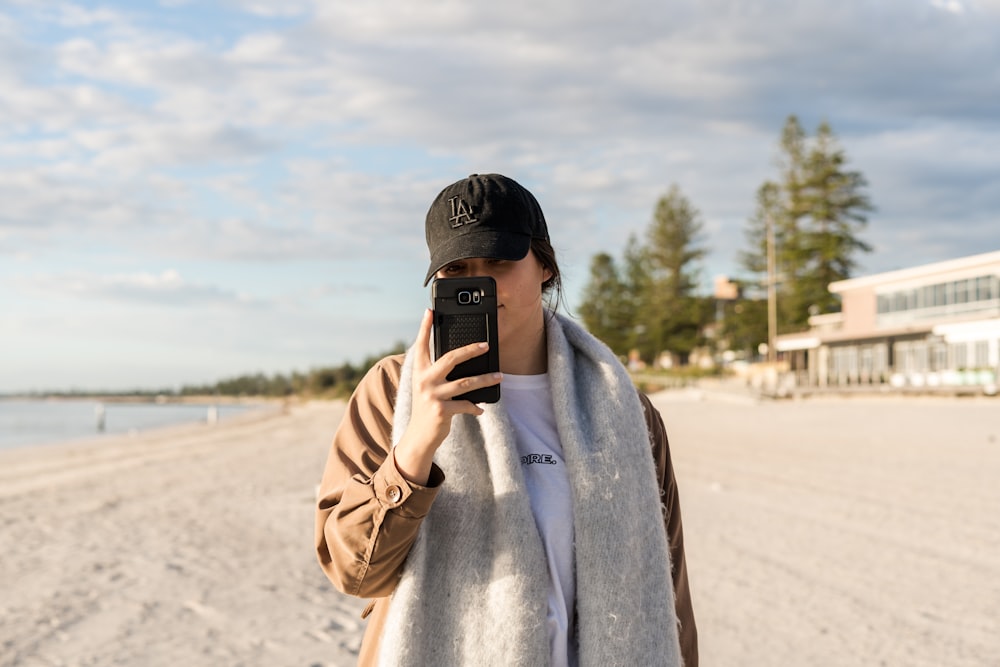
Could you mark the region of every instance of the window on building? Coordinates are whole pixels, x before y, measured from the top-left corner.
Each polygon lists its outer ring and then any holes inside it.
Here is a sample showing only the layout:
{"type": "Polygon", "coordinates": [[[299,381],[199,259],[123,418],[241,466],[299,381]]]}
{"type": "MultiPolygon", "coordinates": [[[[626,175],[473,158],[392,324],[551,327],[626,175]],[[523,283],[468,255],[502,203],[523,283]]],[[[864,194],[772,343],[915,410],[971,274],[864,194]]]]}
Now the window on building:
{"type": "Polygon", "coordinates": [[[997,286],[998,276],[983,276],[976,279],[976,285],[977,299],[981,301],[988,301],[992,300],[998,296],[997,286]]]}
{"type": "Polygon", "coordinates": [[[941,307],[947,305],[946,292],[946,288],[945,284],[938,284],[934,286],[934,298],[933,303],[934,307],[941,307]]]}
{"type": "Polygon", "coordinates": [[[918,372],[925,372],[929,370],[929,357],[930,351],[927,342],[918,342],[914,344],[914,369],[918,372]]]}
{"type": "Polygon", "coordinates": [[[950,369],[957,370],[963,369],[968,367],[968,346],[966,342],[960,343],[953,343],[949,345],[950,369]]]}
{"type": "Polygon", "coordinates": [[[920,307],[924,308],[933,307],[933,286],[926,286],[920,289],[920,307]]]}
{"type": "Polygon", "coordinates": [[[910,346],[909,342],[898,342],[894,344],[895,370],[901,373],[907,373],[911,371],[910,346]]]}
{"type": "Polygon", "coordinates": [[[988,341],[982,340],[984,341],[976,341],[973,346],[973,368],[985,368],[989,366],[989,346],[988,341]]]}
{"type": "Polygon", "coordinates": [[[963,280],[953,282],[954,296],[954,303],[959,304],[963,304],[968,302],[968,281],[963,280]]]}
{"type": "Polygon", "coordinates": [[[888,346],[884,343],[879,343],[874,346],[873,353],[873,372],[877,375],[883,375],[888,369],[888,346]]]}
{"type": "Polygon", "coordinates": [[[945,344],[940,344],[935,345],[933,354],[934,362],[934,370],[944,370],[948,369],[948,348],[945,344]]]}
{"type": "MultiPolygon", "coordinates": [[[[932,308],[940,309],[950,306],[960,306],[972,303],[985,307],[987,303],[1000,299],[1000,276],[981,276],[967,279],[939,283],[912,289],[896,291],[877,295],[877,314],[901,313],[932,308]]],[[[991,307],[998,304],[988,303],[991,307]]]]}
{"type": "Polygon", "coordinates": [[[990,300],[989,291],[989,277],[985,276],[983,277],[979,277],[975,279],[975,299],[978,301],[990,300]]]}

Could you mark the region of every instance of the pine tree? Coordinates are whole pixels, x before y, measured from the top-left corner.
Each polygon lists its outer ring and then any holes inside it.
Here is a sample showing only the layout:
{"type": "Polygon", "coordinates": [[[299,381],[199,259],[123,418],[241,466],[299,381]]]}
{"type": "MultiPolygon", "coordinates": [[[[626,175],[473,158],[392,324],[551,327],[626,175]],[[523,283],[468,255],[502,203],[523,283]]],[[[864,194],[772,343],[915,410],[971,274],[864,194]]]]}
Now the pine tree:
{"type": "Polygon", "coordinates": [[[700,343],[704,315],[701,302],[694,293],[698,283],[697,263],[707,252],[699,244],[703,226],[700,216],[675,183],[657,203],[653,219],[647,231],[647,256],[649,269],[648,324],[654,355],[666,351],[677,354],[684,358],[700,343]]]}
{"type": "Polygon", "coordinates": [[[740,263],[749,272],[759,275],[766,274],[766,225],[774,225],[778,288],[778,332],[782,333],[805,329],[810,313],[838,311],[840,305],[827,288],[831,282],[849,277],[856,264],[854,258],[858,252],[868,252],[872,248],[857,236],[866,224],[865,213],[873,209],[864,189],[867,184],[860,172],[846,170],[846,157],[837,144],[829,124],[824,122],[819,125],[815,139],[809,140],[795,115],[790,115],[781,133],[778,162],[780,182],[766,181],[758,190],[755,214],[748,222],[746,233],[749,249],[740,254],[740,263]]]}
{"type": "Polygon", "coordinates": [[[748,358],[753,358],[758,352],[759,344],[768,342],[767,320],[768,316],[766,299],[745,298],[725,303],[724,307],[723,324],[720,332],[721,336],[727,343],[730,350],[742,352],[748,358]]]}
{"type": "Polygon", "coordinates": [[[667,351],[685,358],[701,341],[701,331],[711,310],[710,305],[695,295],[698,280],[697,263],[707,252],[699,244],[703,225],[698,212],[674,184],[657,203],[652,219],[642,242],[634,235],[629,236],[620,272],[610,256],[603,252],[592,259],[590,275],[580,310],[586,327],[619,354],[626,355],[635,350],[644,361],[651,364],[661,352],[667,351]]]}
{"type": "Polygon", "coordinates": [[[781,187],[773,181],[766,181],[758,189],[756,196],[756,208],[744,231],[749,250],[740,251],[738,256],[740,265],[752,274],[767,274],[767,224],[776,224],[775,236],[780,247],[787,246],[787,240],[782,232],[785,225],[781,225],[784,214],[781,198],[781,187]]]}
{"type": "Polygon", "coordinates": [[[651,361],[656,352],[651,334],[648,315],[653,306],[651,302],[652,290],[648,251],[635,234],[630,234],[624,253],[624,268],[623,273],[625,302],[629,321],[627,341],[628,352],[637,351],[642,359],[651,361]]]}
{"type": "Polygon", "coordinates": [[[627,355],[631,343],[632,313],[629,294],[621,278],[613,257],[606,253],[599,253],[592,258],[590,268],[590,278],[585,288],[580,313],[584,323],[590,332],[605,343],[617,354],[622,356],[627,355]]]}
{"type": "Polygon", "coordinates": [[[808,311],[829,312],[839,310],[839,303],[827,288],[830,283],[848,278],[856,266],[854,256],[859,252],[871,252],[871,246],[858,238],[857,233],[868,223],[864,213],[872,210],[871,202],[863,190],[868,184],[859,171],[845,171],[846,158],[843,151],[839,148],[828,123],[822,122],[818,128],[815,142],[806,162],[808,178],[806,185],[806,198],[811,225],[804,235],[804,245],[809,249],[804,270],[798,278],[796,291],[800,305],[808,311]]]}

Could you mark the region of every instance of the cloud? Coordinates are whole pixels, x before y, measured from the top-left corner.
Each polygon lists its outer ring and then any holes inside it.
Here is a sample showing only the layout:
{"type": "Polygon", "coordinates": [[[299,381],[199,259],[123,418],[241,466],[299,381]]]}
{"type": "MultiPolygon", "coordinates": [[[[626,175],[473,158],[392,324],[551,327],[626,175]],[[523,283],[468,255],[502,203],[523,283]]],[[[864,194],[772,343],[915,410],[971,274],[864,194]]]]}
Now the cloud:
{"type": "MultiPolygon", "coordinates": [[[[0,256],[0,282],[98,304],[165,304],[171,322],[186,308],[197,311],[309,313],[309,298],[342,315],[369,319],[374,332],[387,314],[365,309],[373,299],[352,298],[364,284],[398,310],[425,295],[387,288],[423,271],[423,216],[436,191],[473,171],[506,171],[535,192],[546,212],[573,302],[594,252],[619,252],[630,234],[644,232],[658,197],[674,182],[702,213],[707,232],[706,274],[736,273],[735,259],[758,184],[777,175],[773,162],[781,126],[790,112],[811,132],[822,118],[831,122],[853,167],[867,176],[876,210],[865,233],[877,252],[861,260],[866,272],[969,254],[996,243],[994,211],[1000,210],[1000,69],[1000,4],[995,0],[893,0],[877,3],[744,2],[735,0],[527,2],[485,4],[438,0],[418,5],[389,0],[356,3],[268,0],[225,0],[211,5],[175,0],[141,6],[112,2],[100,5],[9,3],[0,12],[0,256]],[[144,272],[145,267],[177,267],[178,273],[144,272]]],[[[354,355],[362,357],[373,340],[359,340],[354,355]]],[[[234,316],[230,331],[247,327],[234,316]]]]}
{"type": "Polygon", "coordinates": [[[333,297],[353,296],[358,295],[373,295],[377,294],[382,290],[379,286],[371,284],[366,284],[358,282],[345,282],[341,283],[328,283],[311,288],[305,296],[311,299],[323,299],[333,297]]]}
{"type": "Polygon", "coordinates": [[[70,297],[78,300],[95,299],[134,305],[180,307],[202,306],[257,307],[266,305],[261,299],[215,286],[186,282],[176,270],[168,269],[157,274],[145,272],[126,274],[99,275],[81,272],[33,276],[27,286],[59,297],[70,297]]]}
{"type": "MultiPolygon", "coordinates": [[[[321,9],[315,23],[323,42],[354,44],[366,56],[351,63],[355,70],[380,83],[383,96],[371,108],[370,129],[392,135],[419,125],[436,141],[448,134],[483,138],[470,125],[488,118],[503,136],[532,135],[544,130],[554,137],[584,136],[613,118],[616,126],[656,134],[678,122],[693,128],[720,119],[761,124],[774,122],[775,108],[818,116],[824,107],[862,96],[884,123],[884,114],[915,101],[950,111],[951,96],[935,96],[934,87],[976,92],[967,84],[981,77],[981,70],[967,67],[972,59],[998,53],[991,27],[940,17],[912,2],[883,4],[877,12],[854,2],[825,7],[785,1],[758,5],[717,1],[672,3],[668,12],[645,3],[625,3],[609,17],[607,6],[591,3],[565,11],[551,4],[504,8],[502,15],[475,12],[447,3],[436,4],[438,12],[389,11],[387,2],[352,6],[334,3],[321,9]],[[407,103],[407,114],[390,116],[392,98],[407,103]],[[962,41],[961,50],[939,48],[947,40],[962,41]],[[929,88],[905,84],[915,80],[933,82],[929,88]]],[[[987,104],[987,90],[978,95],[987,104]]]]}
{"type": "Polygon", "coordinates": [[[98,25],[123,25],[125,20],[122,14],[106,7],[92,9],[77,5],[65,3],[55,8],[57,24],[73,28],[92,27],[98,25]]]}

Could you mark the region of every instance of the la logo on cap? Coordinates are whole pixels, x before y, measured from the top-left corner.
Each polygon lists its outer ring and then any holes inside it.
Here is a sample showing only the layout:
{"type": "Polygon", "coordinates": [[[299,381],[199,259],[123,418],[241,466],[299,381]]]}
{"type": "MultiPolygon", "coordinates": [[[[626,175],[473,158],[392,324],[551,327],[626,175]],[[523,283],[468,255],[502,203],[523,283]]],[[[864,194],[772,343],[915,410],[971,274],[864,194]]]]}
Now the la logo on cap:
{"type": "Polygon", "coordinates": [[[478,223],[478,219],[473,217],[470,207],[458,196],[454,196],[448,200],[450,205],[452,215],[448,218],[451,224],[451,228],[455,229],[468,224],[478,223]]]}

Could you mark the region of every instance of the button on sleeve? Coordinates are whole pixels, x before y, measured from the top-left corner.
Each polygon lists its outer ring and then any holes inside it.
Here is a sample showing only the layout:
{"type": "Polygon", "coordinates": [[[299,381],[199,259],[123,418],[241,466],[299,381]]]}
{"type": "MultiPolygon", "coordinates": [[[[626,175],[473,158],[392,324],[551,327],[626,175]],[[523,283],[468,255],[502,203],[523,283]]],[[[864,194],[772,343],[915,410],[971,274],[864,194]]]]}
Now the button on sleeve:
{"type": "Polygon", "coordinates": [[[427,487],[409,483],[399,472],[395,465],[394,452],[390,451],[386,460],[380,467],[372,479],[372,484],[375,495],[379,501],[387,510],[396,511],[413,518],[418,518],[426,515],[444,479],[444,475],[436,465],[432,470],[431,481],[427,487]]]}

